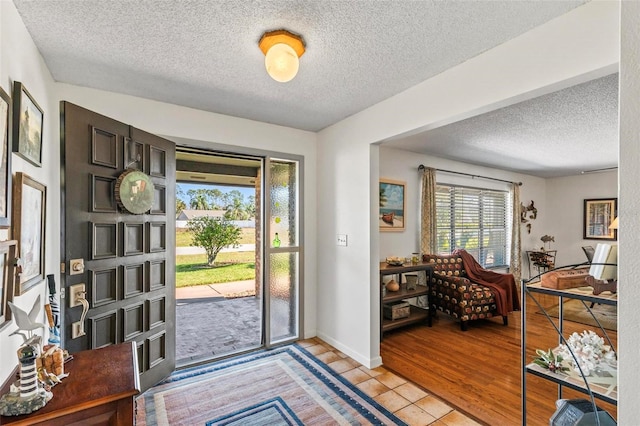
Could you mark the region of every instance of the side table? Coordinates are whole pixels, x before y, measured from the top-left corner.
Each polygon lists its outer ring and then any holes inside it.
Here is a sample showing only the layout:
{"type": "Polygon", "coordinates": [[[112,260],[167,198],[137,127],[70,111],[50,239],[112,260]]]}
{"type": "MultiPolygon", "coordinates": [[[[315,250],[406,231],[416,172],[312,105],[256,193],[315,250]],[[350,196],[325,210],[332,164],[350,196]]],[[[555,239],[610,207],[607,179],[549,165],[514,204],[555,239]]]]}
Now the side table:
{"type": "MultiPolygon", "coordinates": [[[[52,388],[53,398],[41,409],[27,415],[17,416],[0,416],[0,425],[45,425],[49,426],[68,425],[134,425],[135,397],[140,391],[137,357],[135,342],[129,342],[93,350],[83,351],[73,354],[73,359],[65,364],[65,372],[70,375],[52,388]]],[[[2,394],[8,391],[8,385],[2,389],[2,394]]]]}
{"type": "Polygon", "coordinates": [[[383,332],[389,330],[422,321],[427,320],[430,327],[431,325],[431,319],[430,310],[412,306],[410,308],[410,315],[406,318],[397,319],[393,320],[385,319],[383,315],[383,304],[413,298],[419,296],[425,296],[428,300],[429,286],[431,281],[432,267],[430,263],[426,262],[421,262],[414,264],[409,263],[397,266],[388,265],[386,262],[380,262],[380,340],[382,340],[383,332]],[[408,272],[417,272],[420,271],[425,271],[427,278],[427,286],[418,286],[413,290],[408,290],[402,282],[402,275],[408,272]],[[400,291],[383,293],[384,286],[383,277],[387,275],[398,275],[398,282],[400,285],[400,291]]]}

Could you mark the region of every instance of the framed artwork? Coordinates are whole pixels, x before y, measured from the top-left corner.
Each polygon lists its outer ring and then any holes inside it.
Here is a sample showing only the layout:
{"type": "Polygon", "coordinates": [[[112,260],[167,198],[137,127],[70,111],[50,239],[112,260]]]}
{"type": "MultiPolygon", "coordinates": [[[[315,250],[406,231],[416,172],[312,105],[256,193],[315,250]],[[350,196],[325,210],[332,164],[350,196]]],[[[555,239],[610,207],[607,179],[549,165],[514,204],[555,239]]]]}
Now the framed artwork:
{"type": "Polygon", "coordinates": [[[11,106],[11,99],[7,93],[1,88],[0,89],[0,176],[0,228],[6,228],[10,227],[11,208],[10,210],[11,188],[11,151],[9,147],[11,130],[11,119],[12,115],[11,106]]]}
{"type": "Polygon", "coordinates": [[[617,216],[617,198],[609,198],[605,199],[584,199],[584,222],[583,239],[606,240],[617,240],[617,230],[609,228],[613,221],[617,216]]]}
{"type": "Polygon", "coordinates": [[[14,239],[10,241],[4,241],[0,242],[0,323],[0,331],[11,322],[11,312],[8,303],[13,301],[15,278],[15,270],[16,248],[17,243],[14,239]]]}
{"type": "Polygon", "coordinates": [[[14,82],[13,95],[13,152],[15,152],[20,156],[36,166],[41,168],[42,160],[42,142],[43,120],[43,111],[29,93],[22,83],[18,82],[14,82]]]}
{"type": "Polygon", "coordinates": [[[44,280],[44,261],[46,202],[46,186],[34,180],[22,172],[17,172],[14,180],[13,219],[13,237],[18,243],[18,251],[22,266],[21,282],[15,286],[15,295],[20,295],[44,280]]]}
{"type": "Polygon", "coordinates": [[[379,223],[380,231],[404,231],[405,227],[406,183],[404,182],[386,179],[380,179],[379,188],[379,223]]]}

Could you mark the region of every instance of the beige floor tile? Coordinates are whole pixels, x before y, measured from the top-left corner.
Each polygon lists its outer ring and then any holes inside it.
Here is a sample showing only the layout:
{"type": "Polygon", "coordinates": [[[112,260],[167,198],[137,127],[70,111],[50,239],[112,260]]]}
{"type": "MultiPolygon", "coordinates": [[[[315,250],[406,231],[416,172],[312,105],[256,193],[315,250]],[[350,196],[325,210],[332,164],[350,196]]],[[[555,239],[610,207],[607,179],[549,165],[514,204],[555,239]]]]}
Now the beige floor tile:
{"type": "Polygon", "coordinates": [[[305,349],[312,354],[316,356],[323,353],[327,352],[328,350],[326,346],[321,344],[315,344],[315,345],[307,347],[305,349]]]}
{"type": "Polygon", "coordinates": [[[340,360],[342,359],[335,352],[329,351],[316,356],[316,358],[325,363],[325,364],[329,364],[335,361],[340,360]]]}
{"type": "Polygon", "coordinates": [[[399,410],[411,404],[410,402],[392,390],[390,390],[379,395],[374,398],[377,402],[385,407],[388,411],[394,412],[399,410]]]}
{"type": "Polygon", "coordinates": [[[347,355],[339,351],[335,350],[334,352],[339,356],[342,358],[346,358],[347,356],[347,355]]]}
{"type": "Polygon", "coordinates": [[[434,424],[438,420],[431,415],[413,404],[394,412],[394,415],[401,419],[410,426],[425,426],[434,424]]]}
{"type": "Polygon", "coordinates": [[[448,426],[481,426],[481,424],[468,417],[462,413],[457,411],[452,411],[452,412],[441,418],[438,420],[448,426]]]}
{"type": "Polygon", "coordinates": [[[398,393],[408,400],[413,403],[428,396],[428,393],[422,390],[413,384],[409,382],[401,385],[394,389],[398,393]]]}
{"type": "Polygon", "coordinates": [[[382,374],[374,377],[379,381],[388,387],[392,389],[408,382],[406,380],[390,372],[387,372],[382,374]]]}
{"type": "Polygon", "coordinates": [[[341,375],[346,378],[349,382],[353,384],[357,384],[367,380],[371,379],[371,376],[370,376],[358,368],[347,371],[341,375]]]}
{"type": "Polygon", "coordinates": [[[355,385],[364,392],[370,397],[374,397],[390,390],[390,389],[381,383],[376,380],[372,378],[370,379],[355,385]]]}
{"type": "Polygon", "coordinates": [[[448,413],[454,410],[449,406],[438,399],[432,396],[428,396],[421,399],[414,403],[419,407],[435,417],[435,418],[440,419],[448,413]]]}
{"type": "Polygon", "coordinates": [[[308,339],[302,340],[297,342],[297,344],[304,348],[318,344],[314,337],[310,339],[308,339]]]}
{"type": "Polygon", "coordinates": [[[359,368],[364,372],[368,374],[369,376],[374,377],[378,376],[386,372],[389,372],[383,367],[377,367],[373,369],[370,369],[364,366],[360,366],[359,368]]]}
{"type": "Polygon", "coordinates": [[[339,359],[328,364],[329,367],[337,373],[340,374],[353,369],[355,368],[353,361],[347,358],[343,359],[339,359]]]}

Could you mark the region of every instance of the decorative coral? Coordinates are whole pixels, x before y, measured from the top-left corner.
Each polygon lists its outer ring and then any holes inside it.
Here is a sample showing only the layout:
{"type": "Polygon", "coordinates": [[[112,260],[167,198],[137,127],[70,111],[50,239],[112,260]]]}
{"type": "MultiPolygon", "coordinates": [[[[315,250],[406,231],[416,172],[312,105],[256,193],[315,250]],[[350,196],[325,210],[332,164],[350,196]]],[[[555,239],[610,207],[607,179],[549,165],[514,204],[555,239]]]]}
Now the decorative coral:
{"type": "Polygon", "coordinates": [[[560,345],[558,354],[569,360],[574,371],[578,373],[581,371],[584,376],[590,376],[592,372],[596,370],[601,361],[616,362],[616,356],[609,345],[605,345],[602,337],[590,330],[586,330],[579,334],[575,332],[566,339],[566,345],[560,345]],[[575,355],[575,359],[571,354],[575,355]]]}

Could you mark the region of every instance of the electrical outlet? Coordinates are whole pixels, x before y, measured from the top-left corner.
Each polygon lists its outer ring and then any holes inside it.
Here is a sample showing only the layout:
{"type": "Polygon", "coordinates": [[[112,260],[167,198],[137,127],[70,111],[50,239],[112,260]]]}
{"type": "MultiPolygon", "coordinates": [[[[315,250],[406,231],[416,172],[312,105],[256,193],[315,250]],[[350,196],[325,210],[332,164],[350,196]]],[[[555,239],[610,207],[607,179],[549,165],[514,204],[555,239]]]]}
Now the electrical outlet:
{"type": "Polygon", "coordinates": [[[345,234],[337,234],[337,245],[340,246],[347,246],[347,235],[345,234]]]}
{"type": "Polygon", "coordinates": [[[84,282],[79,284],[73,285],[69,287],[69,306],[70,308],[81,305],[80,299],[86,299],[86,288],[84,282]]]}

